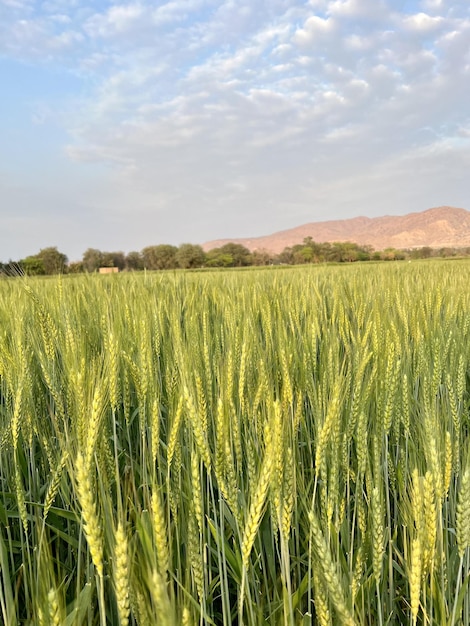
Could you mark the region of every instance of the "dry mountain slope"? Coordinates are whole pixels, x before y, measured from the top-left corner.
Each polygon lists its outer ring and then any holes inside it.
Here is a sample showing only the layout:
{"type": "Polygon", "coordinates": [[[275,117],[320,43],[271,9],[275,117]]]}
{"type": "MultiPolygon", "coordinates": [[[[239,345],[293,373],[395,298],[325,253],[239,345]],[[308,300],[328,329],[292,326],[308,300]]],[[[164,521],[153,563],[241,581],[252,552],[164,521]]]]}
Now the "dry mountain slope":
{"type": "Polygon", "coordinates": [[[385,216],[376,218],[358,217],[350,219],[310,223],[269,235],[255,238],[226,239],[207,242],[203,247],[206,251],[223,245],[230,242],[242,244],[252,251],[262,249],[278,254],[286,247],[301,243],[307,236],[318,242],[340,242],[349,241],[362,245],[370,245],[378,251],[390,247],[399,249],[429,246],[434,248],[447,247],[461,247],[470,246],[470,211],[460,208],[443,206],[416,213],[412,213],[402,216],[385,216]]]}

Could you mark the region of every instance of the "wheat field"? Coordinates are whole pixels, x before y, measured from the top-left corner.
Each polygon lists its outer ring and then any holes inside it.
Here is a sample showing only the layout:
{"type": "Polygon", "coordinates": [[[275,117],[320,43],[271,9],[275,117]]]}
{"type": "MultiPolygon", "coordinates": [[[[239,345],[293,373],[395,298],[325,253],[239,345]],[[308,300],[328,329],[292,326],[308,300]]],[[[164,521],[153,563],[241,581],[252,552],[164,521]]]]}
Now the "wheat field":
{"type": "Polygon", "coordinates": [[[469,262],[428,262],[211,272],[157,273],[0,280],[0,622],[9,625],[259,625],[469,625],[470,471],[469,447],[470,303],[469,262]]]}

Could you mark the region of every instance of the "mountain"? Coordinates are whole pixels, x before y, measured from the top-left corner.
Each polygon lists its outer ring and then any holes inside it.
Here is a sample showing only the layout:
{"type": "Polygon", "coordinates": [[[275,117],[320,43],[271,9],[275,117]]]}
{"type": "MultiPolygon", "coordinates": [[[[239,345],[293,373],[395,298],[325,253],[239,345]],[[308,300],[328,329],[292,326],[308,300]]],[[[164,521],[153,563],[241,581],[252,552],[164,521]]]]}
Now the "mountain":
{"type": "Polygon", "coordinates": [[[390,247],[401,249],[417,248],[428,246],[433,248],[470,246],[470,211],[460,208],[443,206],[401,216],[386,216],[373,218],[359,217],[349,219],[308,223],[294,228],[255,238],[221,239],[208,242],[202,246],[206,251],[230,243],[240,243],[251,251],[263,249],[273,253],[279,253],[286,247],[301,243],[307,236],[317,243],[350,241],[362,245],[370,245],[376,250],[383,250],[390,247]]]}

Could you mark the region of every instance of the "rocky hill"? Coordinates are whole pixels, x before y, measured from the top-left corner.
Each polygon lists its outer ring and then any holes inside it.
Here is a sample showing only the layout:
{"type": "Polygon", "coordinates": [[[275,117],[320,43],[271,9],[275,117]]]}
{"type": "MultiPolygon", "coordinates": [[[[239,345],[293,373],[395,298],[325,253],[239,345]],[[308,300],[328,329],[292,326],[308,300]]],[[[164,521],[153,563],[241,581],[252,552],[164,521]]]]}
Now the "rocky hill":
{"type": "Polygon", "coordinates": [[[253,238],[226,239],[207,242],[203,247],[206,251],[223,245],[230,242],[240,243],[252,251],[263,249],[273,253],[279,253],[286,247],[301,243],[307,236],[318,242],[340,242],[349,241],[362,245],[370,245],[376,250],[383,250],[389,247],[400,249],[407,249],[428,246],[433,248],[470,246],[470,211],[460,208],[443,206],[401,216],[386,216],[374,218],[360,217],[344,220],[327,221],[310,223],[269,235],[253,238]]]}

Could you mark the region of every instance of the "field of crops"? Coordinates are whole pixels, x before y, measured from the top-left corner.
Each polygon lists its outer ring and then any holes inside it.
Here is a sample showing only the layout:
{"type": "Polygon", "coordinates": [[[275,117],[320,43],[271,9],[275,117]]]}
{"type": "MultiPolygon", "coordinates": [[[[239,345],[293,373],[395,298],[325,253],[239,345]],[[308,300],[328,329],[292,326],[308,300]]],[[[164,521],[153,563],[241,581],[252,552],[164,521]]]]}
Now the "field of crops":
{"type": "Polygon", "coordinates": [[[3,279],[0,284],[0,619],[4,625],[30,624],[38,626],[220,624],[444,625],[469,624],[470,508],[469,412],[470,370],[470,263],[463,261],[429,262],[215,272],[65,277],[61,279],[3,279]]]}

